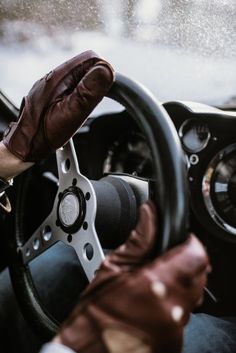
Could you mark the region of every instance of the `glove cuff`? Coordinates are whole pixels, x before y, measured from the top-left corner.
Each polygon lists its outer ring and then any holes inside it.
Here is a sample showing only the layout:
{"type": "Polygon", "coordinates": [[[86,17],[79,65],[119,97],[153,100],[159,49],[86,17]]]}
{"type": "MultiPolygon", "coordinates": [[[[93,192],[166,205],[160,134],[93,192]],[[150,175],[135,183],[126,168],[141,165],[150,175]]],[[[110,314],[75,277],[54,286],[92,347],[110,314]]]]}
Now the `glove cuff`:
{"type": "Polygon", "coordinates": [[[71,319],[66,321],[61,328],[58,335],[60,343],[68,347],[78,353],[109,353],[102,339],[99,328],[95,326],[94,321],[90,320],[89,315],[78,315],[75,320],[71,319]]]}
{"type": "MultiPolygon", "coordinates": [[[[42,121],[40,121],[36,136],[31,131],[34,127],[31,115],[27,108],[25,107],[22,112],[18,121],[10,123],[4,133],[3,138],[3,143],[10,152],[18,158],[25,162],[36,162],[40,160],[51,152],[53,152],[52,148],[49,144],[46,138],[43,130],[42,121]],[[40,150],[36,147],[39,145],[40,146],[40,150]]],[[[27,98],[24,99],[27,100],[27,98]]]]}

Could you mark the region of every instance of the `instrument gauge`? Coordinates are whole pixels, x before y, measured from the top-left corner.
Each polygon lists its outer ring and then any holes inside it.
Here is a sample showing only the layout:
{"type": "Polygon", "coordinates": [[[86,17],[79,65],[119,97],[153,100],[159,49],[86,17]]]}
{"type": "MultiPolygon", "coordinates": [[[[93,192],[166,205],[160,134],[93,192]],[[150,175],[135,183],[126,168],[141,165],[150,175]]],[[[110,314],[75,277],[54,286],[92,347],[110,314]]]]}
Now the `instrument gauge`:
{"type": "Polygon", "coordinates": [[[208,212],[214,222],[231,234],[236,235],[236,144],[233,144],[220,151],[212,160],[208,166],[203,179],[202,188],[203,198],[208,212]]]}
{"type": "Polygon", "coordinates": [[[144,137],[138,133],[135,132],[131,133],[124,134],[116,139],[110,147],[108,151],[104,162],[103,169],[103,173],[125,173],[145,178],[149,178],[153,175],[153,171],[151,153],[150,149],[144,137]]]}
{"type": "Polygon", "coordinates": [[[179,135],[184,149],[188,152],[192,153],[196,153],[202,150],[206,147],[211,136],[209,128],[207,124],[199,121],[195,119],[192,119],[185,121],[181,126],[179,130],[179,135]]]}

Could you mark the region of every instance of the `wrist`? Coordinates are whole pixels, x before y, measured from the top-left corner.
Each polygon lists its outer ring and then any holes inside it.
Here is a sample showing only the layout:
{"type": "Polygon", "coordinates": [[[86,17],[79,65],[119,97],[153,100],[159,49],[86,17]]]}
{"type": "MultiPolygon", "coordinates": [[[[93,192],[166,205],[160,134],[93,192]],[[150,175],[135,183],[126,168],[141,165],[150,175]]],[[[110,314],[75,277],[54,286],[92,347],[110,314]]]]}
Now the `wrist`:
{"type": "Polygon", "coordinates": [[[34,163],[30,162],[25,162],[23,161],[19,158],[11,153],[4,144],[3,142],[0,142],[0,177],[3,181],[7,182],[19,174],[31,167],[34,163]]]}
{"type": "Polygon", "coordinates": [[[62,344],[52,341],[53,342],[46,343],[42,348],[39,353],[56,353],[54,352],[61,353],[76,353],[73,350],[66,346],[65,346],[62,344]]]}
{"type": "Polygon", "coordinates": [[[97,319],[89,317],[87,314],[83,313],[80,304],[78,306],[71,315],[64,323],[61,327],[57,335],[54,340],[58,343],[70,348],[72,350],[77,353],[102,353],[106,351],[98,326],[97,319]]]}
{"type": "Polygon", "coordinates": [[[53,343],[63,344],[61,339],[60,335],[56,335],[52,340],[53,343]]]}

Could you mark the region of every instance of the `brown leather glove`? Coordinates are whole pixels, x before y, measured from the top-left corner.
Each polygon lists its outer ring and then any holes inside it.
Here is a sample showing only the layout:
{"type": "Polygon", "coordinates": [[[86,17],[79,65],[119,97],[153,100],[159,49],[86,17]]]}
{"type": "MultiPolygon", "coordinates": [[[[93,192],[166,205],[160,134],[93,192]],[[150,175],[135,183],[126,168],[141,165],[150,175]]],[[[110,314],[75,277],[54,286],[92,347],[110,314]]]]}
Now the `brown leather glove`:
{"type": "Polygon", "coordinates": [[[203,247],[197,238],[191,234],[185,243],[172,249],[153,261],[148,261],[155,240],[156,226],[155,211],[151,204],[145,204],[141,207],[139,220],[135,230],[131,234],[127,242],[106,258],[93,281],[88,287],[82,296],[81,301],[67,321],[63,324],[55,341],[59,342],[80,353],[161,353],[176,353],[180,352],[182,344],[183,329],[189,318],[190,312],[201,300],[209,266],[208,258],[203,247]]]}
{"type": "Polygon", "coordinates": [[[112,67],[105,61],[92,51],[87,51],[75,57],[61,65],[34,84],[28,95],[23,100],[21,105],[19,122],[11,123],[9,127],[5,132],[3,142],[9,151],[23,161],[35,162],[45,157],[51,152],[62,146],[67,142],[83,123],[87,117],[108,91],[113,83],[114,75],[112,67]]]}

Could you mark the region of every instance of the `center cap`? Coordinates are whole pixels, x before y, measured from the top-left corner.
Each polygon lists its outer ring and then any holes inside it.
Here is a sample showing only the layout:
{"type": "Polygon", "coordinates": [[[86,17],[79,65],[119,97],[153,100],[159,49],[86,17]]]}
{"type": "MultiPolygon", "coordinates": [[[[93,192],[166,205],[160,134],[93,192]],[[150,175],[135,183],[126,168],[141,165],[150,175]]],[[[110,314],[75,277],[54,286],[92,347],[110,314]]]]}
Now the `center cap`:
{"type": "Polygon", "coordinates": [[[71,226],[75,223],[78,218],[80,214],[80,204],[78,198],[75,194],[71,193],[66,193],[63,197],[60,203],[58,211],[59,218],[62,224],[67,227],[71,226]]]}

